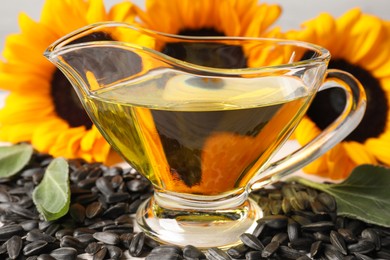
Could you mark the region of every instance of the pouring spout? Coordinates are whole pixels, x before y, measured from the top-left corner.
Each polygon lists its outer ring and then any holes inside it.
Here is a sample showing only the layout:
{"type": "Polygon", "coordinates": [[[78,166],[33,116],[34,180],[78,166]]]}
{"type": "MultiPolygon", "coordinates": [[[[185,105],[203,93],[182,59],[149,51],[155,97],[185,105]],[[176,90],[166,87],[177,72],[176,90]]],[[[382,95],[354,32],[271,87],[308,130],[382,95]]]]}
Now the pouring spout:
{"type": "Polygon", "coordinates": [[[103,23],[89,26],[74,32],[60,39],[47,48],[43,55],[64,73],[75,89],[78,94],[87,95],[91,91],[95,91],[101,88],[116,84],[123,79],[128,78],[140,72],[142,60],[140,56],[128,46],[125,46],[115,39],[112,28],[110,24],[103,23]]]}

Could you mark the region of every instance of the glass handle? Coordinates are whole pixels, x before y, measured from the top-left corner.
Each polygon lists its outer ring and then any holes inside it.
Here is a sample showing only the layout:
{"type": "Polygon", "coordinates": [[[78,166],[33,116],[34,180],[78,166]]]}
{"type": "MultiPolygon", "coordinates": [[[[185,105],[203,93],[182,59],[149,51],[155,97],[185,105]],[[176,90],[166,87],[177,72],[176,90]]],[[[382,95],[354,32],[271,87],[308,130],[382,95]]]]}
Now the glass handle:
{"type": "Polygon", "coordinates": [[[364,89],[358,80],[352,75],[344,71],[333,69],[328,69],[324,83],[333,82],[337,84],[324,84],[320,87],[319,91],[335,87],[341,88],[345,91],[346,97],[346,105],[341,115],[309,143],[287,156],[269,165],[255,177],[251,181],[248,186],[249,191],[256,190],[263,187],[268,184],[278,181],[288,175],[298,170],[319,157],[339,143],[355,129],[360,122],[364,115],[366,106],[366,97],[364,89]]]}

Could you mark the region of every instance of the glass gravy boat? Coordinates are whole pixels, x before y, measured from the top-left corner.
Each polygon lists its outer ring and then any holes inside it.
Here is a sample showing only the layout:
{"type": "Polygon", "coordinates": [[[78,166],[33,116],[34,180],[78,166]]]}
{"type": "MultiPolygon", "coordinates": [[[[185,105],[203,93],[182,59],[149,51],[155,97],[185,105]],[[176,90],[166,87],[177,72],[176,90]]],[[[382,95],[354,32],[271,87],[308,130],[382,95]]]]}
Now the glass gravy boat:
{"type": "Polygon", "coordinates": [[[140,227],[146,234],[163,243],[184,246],[190,244],[201,248],[218,247],[222,248],[238,244],[240,234],[253,231],[262,213],[261,209],[249,196],[251,191],[277,181],[314,160],[343,139],[358,125],[364,113],[366,101],[363,88],[350,74],[337,70],[326,70],[331,55],[326,49],[307,43],[289,40],[230,37],[194,37],[164,34],[121,23],[97,23],[71,33],[52,44],[45,52],[45,56],[67,76],[91,119],[114,149],[134,168],[151,181],[155,190],[154,196],[139,207],[136,218],[140,227]],[[346,106],[341,115],[310,143],[290,155],[271,163],[272,158],[287,140],[303,116],[317,92],[331,87],[342,88],[346,94],[346,106]],[[337,84],[323,84],[331,81],[337,84]]]}

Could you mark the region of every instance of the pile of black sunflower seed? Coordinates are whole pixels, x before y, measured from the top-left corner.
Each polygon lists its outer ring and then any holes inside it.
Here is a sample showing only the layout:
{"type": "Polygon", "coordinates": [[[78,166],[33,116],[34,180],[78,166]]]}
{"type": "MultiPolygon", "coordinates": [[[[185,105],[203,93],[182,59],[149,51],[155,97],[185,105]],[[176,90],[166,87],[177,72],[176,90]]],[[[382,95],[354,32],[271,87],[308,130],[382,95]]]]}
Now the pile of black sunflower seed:
{"type": "Polygon", "coordinates": [[[271,188],[255,192],[252,196],[264,210],[265,216],[258,220],[258,225],[252,234],[247,233],[241,235],[242,244],[223,251],[217,248],[210,248],[205,253],[190,245],[183,248],[175,246],[161,245],[134,229],[134,214],[141,202],[151,196],[153,191],[149,182],[133,169],[105,166],[99,163],[87,163],[80,159],[69,160],[71,187],[71,205],[68,213],[58,220],[49,222],[42,220],[31,198],[33,189],[40,183],[46,168],[53,158],[48,155],[35,152],[30,162],[16,177],[8,179],[0,179],[0,259],[117,259],[140,258],[165,260],[174,259],[318,259],[390,259],[390,229],[368,224],[361,221],[336,215],[336,203],[333,197],[325,193],[294,183],[277,183],[271,188]]]}

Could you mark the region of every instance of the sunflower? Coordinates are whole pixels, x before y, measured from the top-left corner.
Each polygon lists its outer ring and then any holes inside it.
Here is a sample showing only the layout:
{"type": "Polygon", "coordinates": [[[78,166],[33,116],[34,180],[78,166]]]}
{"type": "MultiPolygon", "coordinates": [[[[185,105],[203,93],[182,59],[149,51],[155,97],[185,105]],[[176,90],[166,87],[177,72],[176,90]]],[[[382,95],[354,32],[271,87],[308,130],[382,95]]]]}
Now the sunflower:
{"type": "MultiPolygon", "coordinates": [[[[119,157],[111,150],[109,145],[100,134],[83,109],[69,82],[59,70],[43,57],[43,53],[46,48],[57,39],[83,26],[100,21],[116,20],[129,22],[133,19],[131,3],[122,3],[113,7],[108,14],[102,0],[66,0],[62,1],[48,0],[44,4],[41,17],[38,23],[24,14],[19,15],[20,33],[8,36],[6,40],[3,55],[5,59],[0,65],[0,88],[9,92],[5,101],[5,105],[0,111],[0,139],[11,143],[22,142],[30,142],[38,151],[49,153],[55,156],[63,156],[69,158],[83,158],[88,161],[96,161],[110,163],[118,161],[119,157]]],[[[84,40],[110,40],[101,35],[92,35],[84,40]]]]}
{"type": "MultiPolygon", "coordinates": [[[[343,70],[352,74],[362,83],[367,95],[367,108],[363,119],[357,128],[339,144],[313,163],[304,168],[305,172],[315,174],[334,179],[341,179],[347,177],[353,168],[362,164],[379,164],[390,165],[390,115],[389,111],[390,103],[390,34],[389,25],[379,18],[374,16],[362,13],[359,9],[352,9],[337,19],[326,13],[320,15],[314,19],[304,23],[302,31],[288,32],[287,37],[302,40],[323,46],[329,50],[332,56],[329,67],[343,70]]],[[[343,110],[345,103],[344,92],[337,89],[330,89],[319,93],[314,100],[306,116],[296,130],[295,137],[301,144],[305,144],[309,141],[334,120],[343,110]]]]}
{"type": "Polygon", "coordinates": [[[281,9],[279,5],[259,4],[257,0],[199,0],[195,1],[191,0],[174,0],[170,1],[146,0],[146,12],[135,6],[137,13],[143,25],[147,28],[162,32],[173,34],[199,36],[259,36],[268,31],[270,26],[274,23],[281,13],[281,9]]]}
{"type": "MultiPolygon", "coordinates": [[[[141,25],[146,28],[165,33],[189,36],[225,36],[274,37],[280,34],[280,28],[270,26],[277,20],[281,12],[281,8],[279,5],[259,4],[258,0],[199,0],[195,1],[189,0],[174,0],[170,1],[146,0],[146,9],[145,11],[136,6],[135,9],[141,25]]],[[[239,46],[228,46],[223,55],[227,57],[234,55],[234,59],[237,64],[233,65],[224,60],[225,64],[207,64],[203,55],[201,60],[197,57],[187,57],[186,61],[207,66],[216,67],[220,66],[230,68],[233,66],[246,66],[244,50],[239,46]],[[244,61],[240,63],[236,61],[244,61]]],[[[180,44],[169,43],[161,47],[160,51],[170,56],[180,59],[180,44]]],[[[195,44],[192,48],[194,53],[199,52],[200,47],[195,44]]],[[[200,52],[207,53],[207,49],[201,49],[200,52]]]]}

